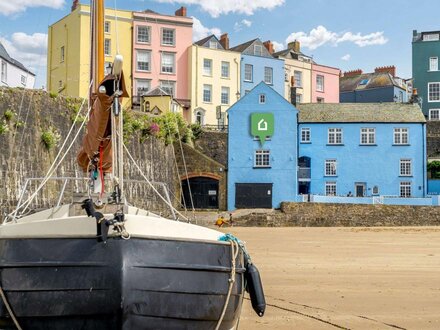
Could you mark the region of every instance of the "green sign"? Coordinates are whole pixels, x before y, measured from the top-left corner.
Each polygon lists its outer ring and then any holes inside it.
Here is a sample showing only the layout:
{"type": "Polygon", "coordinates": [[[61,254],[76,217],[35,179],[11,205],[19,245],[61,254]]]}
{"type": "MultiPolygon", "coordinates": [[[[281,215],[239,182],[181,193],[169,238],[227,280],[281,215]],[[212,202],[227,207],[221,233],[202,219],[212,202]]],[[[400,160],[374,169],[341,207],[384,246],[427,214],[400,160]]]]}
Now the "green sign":
{"type": "Polygon", "coordinates": [[[251,133],[253,137],[258,137],[263,146],[266,137],[271,137],[274,133],[274,117],[272,113],[252,113],[251,116],[251,133]]]}

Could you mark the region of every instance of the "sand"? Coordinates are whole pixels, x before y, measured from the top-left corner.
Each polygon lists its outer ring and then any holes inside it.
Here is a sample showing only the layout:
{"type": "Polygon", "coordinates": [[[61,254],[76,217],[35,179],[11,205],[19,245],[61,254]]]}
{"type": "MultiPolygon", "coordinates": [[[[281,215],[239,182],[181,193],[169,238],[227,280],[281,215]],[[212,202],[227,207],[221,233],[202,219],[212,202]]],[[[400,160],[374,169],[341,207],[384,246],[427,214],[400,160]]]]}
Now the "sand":
{"type": "Polygon", "coordinates": [[[243,228],[221,228],[225,232],[229,232],[246,242],[247,248],[260,271],[265,291],[267,307],[265,317],[259,318],[253,311],[249,300],[244,301],[239,329],[383,329],[440,329],[440,228],[243,228]]]}

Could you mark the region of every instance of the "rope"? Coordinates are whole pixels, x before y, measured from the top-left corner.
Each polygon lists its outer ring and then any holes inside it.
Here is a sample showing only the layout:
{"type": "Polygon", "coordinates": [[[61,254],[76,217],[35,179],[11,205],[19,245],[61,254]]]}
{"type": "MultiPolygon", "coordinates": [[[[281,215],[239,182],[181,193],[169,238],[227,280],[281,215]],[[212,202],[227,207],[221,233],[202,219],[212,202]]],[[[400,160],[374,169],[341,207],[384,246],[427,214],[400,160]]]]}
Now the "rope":
{"type": "Polygon", "coordinates": [[[1,286],[0,287],[0,295],[7,310],[13,321],[15,325],[18,330],[22,330],[22,329],[15,316],[10,305],[9,304],[5,294],[1,286]]]}
{"type": "Polygon", "coordinates": [[[235,240],[230,240],[231,246],[231,258],[232,256],[231,265],[231,272],[229,280],[229,286],[227,295],[220,319],[219,319],[216,327],[215,330],[219,329],[225,315],[227,307],[229,303],[230,298],[235,281],[236,267],[236,259],[240,250],[238,244],[235,240]]]}

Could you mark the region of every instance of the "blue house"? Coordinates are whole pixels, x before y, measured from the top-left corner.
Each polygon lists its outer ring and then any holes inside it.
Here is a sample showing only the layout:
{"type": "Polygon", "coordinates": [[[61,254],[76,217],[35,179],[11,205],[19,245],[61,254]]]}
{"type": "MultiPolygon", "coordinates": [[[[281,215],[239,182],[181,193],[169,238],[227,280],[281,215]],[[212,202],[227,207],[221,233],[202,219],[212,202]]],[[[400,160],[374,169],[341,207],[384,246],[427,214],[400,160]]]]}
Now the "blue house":
{"type": "Polygon", "coordinates": [[[265,45],[258,38],[229,49],[241,53],[241,65],[240,70],[241,75],[240,92],[241,96],[245,95],[262,81],[273,88],[277,92],[282,95],[284,95],[284,60],[274,58],[265,45]]]}
{"type": "Polygon", "coordinates": [[[303,194],[363,197],[376,196],[423,197],[427,194],[426,179],[426,121],[418,105],[395,103],[343,103],[339,104],[303,104],[299,106],[299,126],[298,130],[299,152],[298,193],[303,194]]]}
{"type": "Polygon", "coordinates": [[[387,102],[408,102],[408,96],[407,85],[406,80],[396,77],[396,71],[394,66],[376,68],[374,73],[362,73],[362,70],[346,71],[339,81],[340,85],[340,103],[364,103],[387,102]]]}
{"type": "Polygon", "coordinates": [[[281,201],[294,201],[297,195],[297,109],[264,82],[260,83],[245,95],[228,110],[228,210],[233,210],[237,208],[278,208],[281,201]]]}

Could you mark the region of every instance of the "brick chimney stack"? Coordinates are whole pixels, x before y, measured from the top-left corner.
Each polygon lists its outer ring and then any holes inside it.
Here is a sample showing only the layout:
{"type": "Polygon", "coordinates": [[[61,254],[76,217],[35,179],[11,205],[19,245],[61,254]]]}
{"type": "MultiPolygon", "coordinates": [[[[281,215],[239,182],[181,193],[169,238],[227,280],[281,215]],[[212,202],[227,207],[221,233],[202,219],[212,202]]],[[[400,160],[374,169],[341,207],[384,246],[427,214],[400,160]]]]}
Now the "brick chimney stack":
{"type": "Polygon", "coordinates": [[[351,77],[360,75],[364,72],[360,69],[356,69],[358,70],[353,70],[345,72],[344,71],[343,77],[351,77]]]}
{"type": "Polygon", "coordinates": [[[187,15],[187,8],[183,6],[182,7],[178,9],[175,13],[175,16],[181,16],[186,17],[187,15]]]}
{"type": "Polygon", "coordinates": [[[272,54],[274,53],[274,49],[273,44],[269,39],[267,42],[266,40],[263,44],[271,55],[272,54]]]}
{"type": "Polygon", "coordinates": [[[219,41],[221,45],[222,45],[225,50],[228,50],[229,48],[229,40],[228,33],[225,33],[220,36],[220,41],[219,41]]]}
{"type": "Polygon", "coordinates": [[[79,0],[73,0],[72,7],[71,5],[71,10],[72,12],[77,8],[79,4],[79,0]]]}
{"type": "Polygon", "coordinates": [[[288,49],[290,49],[294,51],[296,53],[300,53],[300,42],[296,40],[292,42],[289,42],[288,45],[288,49]]]}
{"type": "Polygon", "coordinates": [[[394,65],[392,66],[376,67],[375,69],[375,73],[386,72],[390,73],[393,76],[391,77],[395,77],[396,75],[396,67],[394,65]]]}

